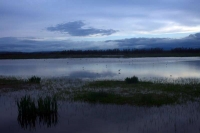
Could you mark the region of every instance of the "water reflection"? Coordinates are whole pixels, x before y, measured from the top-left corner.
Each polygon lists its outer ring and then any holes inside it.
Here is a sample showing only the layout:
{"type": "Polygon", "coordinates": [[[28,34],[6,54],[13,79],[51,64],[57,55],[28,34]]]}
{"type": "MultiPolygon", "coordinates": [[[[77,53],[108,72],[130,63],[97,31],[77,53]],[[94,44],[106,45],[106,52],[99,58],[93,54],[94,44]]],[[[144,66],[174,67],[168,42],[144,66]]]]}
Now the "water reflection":
{"type": "Polygon", "coordinates": [[[102,72],[100,73],[96,72],[98,73],[87,71],[82,72],[84,71],[74,71],[76,72],[71,72],[68,77],[73,78],[104,78],[109,77],[113,77],[117,74],[110,72],[102,72]]]}
{"type": "Polygon", "coordinates": [[[97,78],[116,79],[123,79],[135,75],[140,78],[153,77],[159,77],[168,78],[170,77],[175,78],[179,77],[186,78],[200,78],[200,57],[167,57],[159,58],[94,58],[72,59],[45,59],[13,60],[0,60],[0,75],[9,76],[16,76],[25,77],[34,75],[42,77],[58,77],[83,78],[92,78],[99,79],[97,78]]]}
{"type": "Polygon", "coordinates": [[[57,124],[57,120],[58,118],[56,113],[52,113],[54,114],[37,115],[33,115],[33,116],[22,114],[24,115],[20,114],[19,114],[17,119],[19,124],[20,124],[21,128],[31,130],[35,130],[36,128],[36,124],[40,123],[39,124],[40,126],[44,126],[49,127],[55,126],[57,124]]]}
{"type": "Polygon", "coordinates": [[[37,105],[35,102],[30,96],[24,96],[18,101],[17,102],[18,112],[18,116],[17,118],[18,122],[23,129],[34,130],[36,129],[36,125],[44,126],[49,127],[54,126],[56,125],[58,120],[57,111],[57,101],[53,98],[49,97],[43,98],[40,97],[37,101],[37,105]]]}
{"type": "Polygon", "coordinates": [[[71,102],[59,101],[59,123],[58,120],[58,113],[56,113],[52,121],[53,116],[49,114],[45,114],[46,118],[41,116],[41,122],[39,122],[40,115],[36,114],[36,118],[26,118],[29,116],[25,115],[23,119],[19,117],[18,124],[16,120],[18,108],[15,108],[16,106],[13,93],[8,95],[4,95],[0,97],[0,119],[1,117],[0,125],[0,129],[2,133],[23,133],[30,132],[26,130],[31,128],[31,132],[38,133],[53,133],[57,132],[61,133],[65,132],[74,133],[131,133],[171,133],[196,133],[200,131],[200,103],[190,102],[180,105],[168,105],[160,107],[143,107],[124,105],[112,105],[94,104],[71,102]],[[47,129],[48,124],[49,123],[49,127],[52,127],[47,129]]]}

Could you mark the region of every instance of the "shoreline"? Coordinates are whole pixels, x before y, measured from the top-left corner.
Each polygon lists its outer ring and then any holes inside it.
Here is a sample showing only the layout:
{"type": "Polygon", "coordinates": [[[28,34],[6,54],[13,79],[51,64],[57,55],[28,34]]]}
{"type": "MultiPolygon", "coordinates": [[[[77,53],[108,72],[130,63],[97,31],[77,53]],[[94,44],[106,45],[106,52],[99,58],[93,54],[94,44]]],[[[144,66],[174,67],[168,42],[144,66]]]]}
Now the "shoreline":
{"type": "Polygon", "coordinates": [[[29,56],[23,55],[25,56],[13,55],[12,56],[6,55],[2,56],[0,53],[0,60],[12,59],[16,60],[14,59],[59,59],[76,58],[140,58],[153,57],[151,58],[156,57],[154,58],[159,57],[200,57],[200,54],[169,54],[171,55],[166,54],[146,55],[78,55],[62,56],[55,56],[57,55],[53,56],[49,55],[50,56],[29,56]]]}
{"type": "Polygon", "coordinates": [[[200,57],[200,49],[196,48],[197,49],[191,48],[176,48],[169,50],[164,50],[160,48],[153,48],[149,49],[122,49],[124,50],[117,49],[97,50],[82,50],[54,51],[49,51],[43,52],[45,51],[37,52],[0,52],[0,59],[45,59],[52,58],[50,59],[61,58],[130,58],[149,57],[200,57]]]}

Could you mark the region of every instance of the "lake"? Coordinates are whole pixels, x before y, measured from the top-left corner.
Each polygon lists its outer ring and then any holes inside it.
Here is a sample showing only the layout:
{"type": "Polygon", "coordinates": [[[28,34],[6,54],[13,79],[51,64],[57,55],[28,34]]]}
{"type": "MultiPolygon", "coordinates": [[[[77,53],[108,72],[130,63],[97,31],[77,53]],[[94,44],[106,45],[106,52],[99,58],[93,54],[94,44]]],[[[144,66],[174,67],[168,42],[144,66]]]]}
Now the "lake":
{"type": "Polygon", "coordinates": [[[200,78],[200,57],[159,57],[157,58],[80,58],[58,59],[38,59],[16,60],[0,60],[0,75],[6,76],[29,77],[34,75],[41,77],[67,77],[71,78],[92,79],[119,79],[121,80],[127,77],[130,77],[134,75],[140,78],[149,78],[153,77],[164,78],[179,78],[177,77],[186,78],[200,78]]]}
{"type": "Polygon", "coordinates": [[[156,106],[140,106],[130,105],[102,104],[98,103],[94,104],[83,102],[63,100],[59,99],[57,102],[58,109],[56,113],[52,114],[39,114],[38,112],[30,117],[27,112],[20,114],[20,110],[17,104],[23,97],[29,95],[36,100],[39,96],[51,95],[57,91],[76,89],[75,85],[82,89],[81,86],[90,81],[81,79],[113,79],[122,80],[127,77],[135,75],[142,79],[163,78],[175,79],[180,77],[183,78],[200,78],[200,57],[160,57],[158,58],[80,58],[58,59],[38,59],[16,60],[0,60],[0,76],[14,76],[22,78],[32,77],[33,75],[42,77],[41,88],[40,90],[22,90],[0,93],[0,132],[5,133],[58,133],[131,133],[155,133],[159,132],[166,133],[181,133],[200,132],[200,103],[189,101],[181,104],[163,105],[158,107],[156,106]]]}

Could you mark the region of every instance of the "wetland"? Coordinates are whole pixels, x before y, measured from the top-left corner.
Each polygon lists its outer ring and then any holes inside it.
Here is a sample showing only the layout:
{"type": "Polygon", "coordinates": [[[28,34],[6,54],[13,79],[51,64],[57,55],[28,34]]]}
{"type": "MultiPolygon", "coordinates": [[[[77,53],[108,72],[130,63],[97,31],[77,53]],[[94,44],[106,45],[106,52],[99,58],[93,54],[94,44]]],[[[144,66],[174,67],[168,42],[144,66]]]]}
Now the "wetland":
{"type": "Polygon", "coordinates": [[[2,132],[30,132],[41,133],[46,132],[50,133],[57,132],[70,132],[91,133],[95,132],[114,133],[134,132],[138,133],[171,132],[199,132],[200,128],[199,124],[200,120],[200,104],[199,100],[200,92],[200,57],[163,57],[151,58],[91,58],[59,59],[38,59],[16,60],[0,60],[0,117],[3,121],[0,122],[0,128],[2,132]],[[126,78],[130,78],[134,76],[139,80],[135,82],[127,82],[126,78]]]}

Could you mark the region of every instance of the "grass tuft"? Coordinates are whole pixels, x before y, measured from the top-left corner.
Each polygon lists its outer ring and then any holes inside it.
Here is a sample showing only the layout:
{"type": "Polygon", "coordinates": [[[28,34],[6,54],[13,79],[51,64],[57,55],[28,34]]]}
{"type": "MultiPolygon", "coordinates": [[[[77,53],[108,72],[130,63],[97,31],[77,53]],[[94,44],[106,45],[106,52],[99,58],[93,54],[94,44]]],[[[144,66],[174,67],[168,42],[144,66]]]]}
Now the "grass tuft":
{"type": "Polygon", "coordinates": [[[128,76],[125,80],[125,82],[129,84],[136,83],[140,82],[139,81],[138,77],[134,76],[130,78],[128,76]]]}
{"type": "Polygon", "coordinates": [[[27,82],[31,83],[35,83],[40,84],[41,80],[41,78],[39,77],[33,76],[27,80],[29,81],[27,82]]]}

